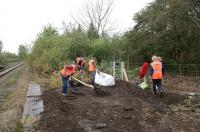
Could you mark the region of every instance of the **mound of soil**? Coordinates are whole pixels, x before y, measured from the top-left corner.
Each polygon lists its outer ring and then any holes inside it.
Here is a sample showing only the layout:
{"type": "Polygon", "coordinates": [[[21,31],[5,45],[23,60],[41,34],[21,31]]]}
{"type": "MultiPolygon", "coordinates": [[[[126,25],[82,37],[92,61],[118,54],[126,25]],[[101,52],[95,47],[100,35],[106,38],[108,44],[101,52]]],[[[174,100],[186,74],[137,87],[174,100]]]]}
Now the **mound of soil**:
{"type": "Polygon", "coordinates": [[[117,81],[116,86],[112,87],[102,87],[101,90],[103,91],[100,96],[92,89],[84,87],[78,87],[78,93],[73,96],[62,96],[60,90],[61,89],[48,90],[44,91],[43,96],[44,104],[45,108],[41,118],[40,124],[38,129],[43,132],[50,132],[48,131],[61,132],[65,131],[74,132],[120,132],[125,131],[127,132],[138,131],[189,131],[200,130],[200,121],[199,119],[200,111],[198,107],[195,107],[195,111],[191,109],[186,110],[183,108],[192,108],[194,105],[187,106],[186,103],[187,98],[184,96],[178,95],[174,93],[168,93],[162,98],[152,95],[150,88],[144,91],[145,90],[138,89],[135,85],[122,81],[117,81]]]}

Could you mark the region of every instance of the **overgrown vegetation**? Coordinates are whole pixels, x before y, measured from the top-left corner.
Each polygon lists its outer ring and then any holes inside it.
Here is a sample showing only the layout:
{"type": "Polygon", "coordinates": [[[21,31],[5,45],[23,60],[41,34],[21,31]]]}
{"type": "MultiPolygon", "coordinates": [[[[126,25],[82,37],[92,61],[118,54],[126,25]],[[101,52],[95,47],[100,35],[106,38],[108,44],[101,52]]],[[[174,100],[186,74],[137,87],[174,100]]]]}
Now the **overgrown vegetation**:
{"type": "Polygon", "coordinates": [[[136,54],[148,55],[147,56],[154,54],[158,54],[164,57],[167,63],[179,63],[183,64],[190,63],[196,63],[194,64],[200,63],[199,55],[200,47],[200,41],[199,37],[200,33],[200,0],[189,0],[185,1],[181,0],[155,0],[155,2],[151,3],[149,6],[142,10],[134,16],[134,19],[137,23],[133,29],[126,34],[131,43],[132,47],[135,47],[136,54]]]}
{"type": "Polygon", "coordinates": [[[12,53],[7,52],[4,52],[0,53],[0,65],[5,65],[11,62],[14,62],[18,60],[17,55],[12,53]]]}
{"type": "Polygon", "coordinates": [[[46,26],[38,36],[34,43],[31,54],[30,54],[28,59],[31,67],[37,71],[40,75],[52,73],[50,71],[61,69],[64,63],[70,63],[78,56],[89,57],[87,58],[96,57],[99,64],[103,61],[102,67],[103,66],[113,60],[122,60],[129,64],[134,62],[141,63],[145,59],[149,59],[154,54],[161,56],[164,58],[165,63],[174,64],[200,63],[199,54],[200,56],[200,38],[199,40],[200,32],[200,2],[196,0],[190,0],[186,1],[178,0],[156,0],[136,14],[133,19],[135,20],[136,24],[133,28],[122,35],[116,35],[110,36],[106,33],[102,34],[97,34],[97,27],[90,22],[87,30],[82,30],[81,25],[75,26],[66,26],[65,33],[59,34],[57,29],[51,25],[46,26]]]}

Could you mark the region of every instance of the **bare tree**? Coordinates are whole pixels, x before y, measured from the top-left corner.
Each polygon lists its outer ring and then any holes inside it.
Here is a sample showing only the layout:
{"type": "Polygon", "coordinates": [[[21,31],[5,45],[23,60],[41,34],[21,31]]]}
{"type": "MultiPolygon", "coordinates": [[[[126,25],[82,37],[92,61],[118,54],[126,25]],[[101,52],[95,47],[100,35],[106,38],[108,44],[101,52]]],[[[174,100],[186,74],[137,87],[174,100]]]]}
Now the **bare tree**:
{"type": "Polygon", "coordinates": [[[114,29],[114,28],[113,24],[109,23],[110,21],[110,19],[109,19],[113,9],[113,0],[88,0],[88,1],[80,10],[79,15],[75,16],[72,16],[73,19],[79,26],[80,24],[82,28],[86,30],[88,29],[91,23],[94,25],[96,29],[98,34],[100,35],[103,33],[109,32],[110,31],[114,29]]]}
{"type": "Polygon", "coordinates": [[[3,43],[0,39],[0,54],[2,52],[3,44],[3,43]]]}

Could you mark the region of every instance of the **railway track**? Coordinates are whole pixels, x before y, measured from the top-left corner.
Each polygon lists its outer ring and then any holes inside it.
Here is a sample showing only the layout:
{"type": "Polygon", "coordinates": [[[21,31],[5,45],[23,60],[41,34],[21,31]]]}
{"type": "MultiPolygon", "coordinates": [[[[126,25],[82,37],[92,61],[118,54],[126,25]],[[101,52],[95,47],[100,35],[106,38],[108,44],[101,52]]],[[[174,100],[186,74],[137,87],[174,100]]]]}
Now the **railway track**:
{"type": "Polygon", "coordinates": [[[17,64],[13,66],[6,69],[1,69],[0,72],[0,78],[10,72],[24,64],[23,62],[18,64],[17,64]]]}

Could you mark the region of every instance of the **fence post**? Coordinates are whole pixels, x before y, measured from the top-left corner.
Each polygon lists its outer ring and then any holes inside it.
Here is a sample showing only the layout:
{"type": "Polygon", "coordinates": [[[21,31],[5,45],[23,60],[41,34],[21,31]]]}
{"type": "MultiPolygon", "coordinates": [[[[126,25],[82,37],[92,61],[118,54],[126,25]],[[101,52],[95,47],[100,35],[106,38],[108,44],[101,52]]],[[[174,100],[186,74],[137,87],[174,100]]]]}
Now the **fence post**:
{"type": "Polygon", "coordinates": [[[126,81],[128,82],[128,78],[125,67],[123,70],[124,76],[126,81]]]}
{"type": "Polygon", "coordinates": [[[120,69],[120,79],[123,80],[124,80],[123,75],[124,63],[125,62],[121,62],[120,69]]]}
{"type": "Polygon", "coordinates": [[[197,75],[198,77],[197,72],[197,70],[196,73],[196,80],[198,80],[197,75]]]}
{"type": "Polygon", "coordinates": [[[129,69],[130,63],[129,60],[130,62],[130,57],[129,56],[131,55],[128,55],[127,68],[128,71],[129,69]]]}
{"type": "Polygon", "coordinates": [[[179,71],[181,77],[182,75],[181,64],[179,64],[179,71]]]}
{"type": "Polygon", "coordinates": [[[116,63],[117,62],[113,61],[113,77],[116,78],[116,63]]]}
{"type": "Polygon", "coordinates": [[[196,82],[198,79],[198,70],[197,66],[195,66],[196,76],[196,82]]]}

